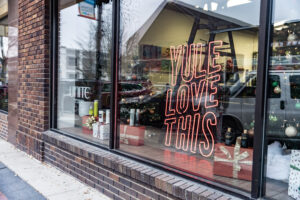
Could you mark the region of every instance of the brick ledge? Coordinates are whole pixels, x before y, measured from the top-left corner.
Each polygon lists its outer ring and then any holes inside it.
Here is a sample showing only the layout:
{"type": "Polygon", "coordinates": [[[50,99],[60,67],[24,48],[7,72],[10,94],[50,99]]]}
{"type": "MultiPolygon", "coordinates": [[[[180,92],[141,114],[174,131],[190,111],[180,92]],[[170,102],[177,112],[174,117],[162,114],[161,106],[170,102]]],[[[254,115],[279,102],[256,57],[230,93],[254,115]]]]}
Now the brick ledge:
{"type": "Polygon", "coordinates": [[[166,193],[176,198],[189,200],[193,199],[216,199],[218,200],[239,199],[232,196],[200,184],[177,176],[138,162],[115,154],[109,151],[104,150],[69,137],[63,135],[52,131],[47,131],[42,134],[42,140],[46,143],[48,143],[89,160],[96,164],[134,180],[163,193],[166,193]]]}

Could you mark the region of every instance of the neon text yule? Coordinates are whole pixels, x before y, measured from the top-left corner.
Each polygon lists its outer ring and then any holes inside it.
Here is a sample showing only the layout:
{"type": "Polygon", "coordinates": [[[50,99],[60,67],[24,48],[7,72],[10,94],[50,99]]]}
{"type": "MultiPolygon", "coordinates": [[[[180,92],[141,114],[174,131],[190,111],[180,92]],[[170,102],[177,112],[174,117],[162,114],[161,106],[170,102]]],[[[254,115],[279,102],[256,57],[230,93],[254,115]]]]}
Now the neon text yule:
{"type": "Polygon", "coordinates": [[[213,131],[217,126],[217,118],[215,113],[210,109],[218,106],[219,102],[215,95],[218,93],[217,85],[220,80],[220,74],[221,66],[216,63],[220,56],[216,49],[222,47],[222,41],[214,41],[209,43],[207,57],[207,66],[203,68],[202,53],[204,45],[200,43],[188,45],[181,45],[177,47],[171,46],[170,49],[172,68],[172,72],[171,87],[167,90],[165,112],[165,119],[164,123],[166,127],[165,142],[165,146],[173,146],[178,149],[195,153],[199,152],[203,156],[208,157],[212,155],[214,147],[214,136],[213,131]],[[207,112],[200,114],[200,107],[204,107],[207,112]]]}

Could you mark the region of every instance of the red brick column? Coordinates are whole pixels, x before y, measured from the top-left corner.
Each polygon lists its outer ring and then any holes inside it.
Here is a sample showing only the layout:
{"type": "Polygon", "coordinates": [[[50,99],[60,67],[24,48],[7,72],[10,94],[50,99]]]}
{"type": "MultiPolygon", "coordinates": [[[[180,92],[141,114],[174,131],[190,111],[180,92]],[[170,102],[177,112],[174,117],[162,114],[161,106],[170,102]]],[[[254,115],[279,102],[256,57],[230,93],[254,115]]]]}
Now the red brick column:
{"type": "Polygon", "coordinates": [[[50,4],[49,6],[50,1],[46,0],[33,1],[31,0],[23,0],[19,2],[19,19],[18,23],[19,31],[18,37],[19,41],[18,46],[18,58],[19,62],[18,69],[18,115],[17,138],[17,146],[21,149],[32,155],[38,159],[42,159],[42,146],[41,133],[49,128],[49,99],[50,91],[49,87],[50,77],[50,28],[50,4]]]}

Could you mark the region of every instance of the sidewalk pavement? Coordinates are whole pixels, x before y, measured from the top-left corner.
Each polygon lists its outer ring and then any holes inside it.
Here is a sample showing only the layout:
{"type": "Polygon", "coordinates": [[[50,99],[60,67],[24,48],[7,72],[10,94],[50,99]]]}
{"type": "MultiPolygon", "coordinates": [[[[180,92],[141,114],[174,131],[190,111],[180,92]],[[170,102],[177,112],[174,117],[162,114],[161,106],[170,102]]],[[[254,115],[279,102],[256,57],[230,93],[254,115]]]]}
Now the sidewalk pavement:
{"type": "MultiPolygon", "coordinates": [[[[11,144],[1,139],[0,140],[0,160],[5,166],[0,167],[1,168],[7,167],[10,170],[15,174],[16,178],[20,177],[19,181],[23,180],[34,188],[28,187],[28,190],[34,191],[34,189],[40,193],[41,195],[33,199],[32,198],[28,199],[29,200],[42,200],[45,198],[51,200],[107,200],[111,199],[107,197],[93,188],[88,186],[71,176],[47,164],[41,162],[33,158],[27,154],[17,149],[11,144]]],[[[0,200],[5,200],[8,196],[2,191],[0,186],[0,200]]],[[[16,187],[14,193],[23,192],[20,188],[18,191],[16,187]]],[[[11,199],[7,198],[9,200],[14,200],[16,199],[11,199]]],[[[0,179],[2,179],[1,174],[0,179]]],[[[22,200],[27,200],[23,198],[22,200]]]]}
{"type": "Polygon", "coordinates": [[[28,184],[19,177],[13,172],[0,162],[0,200],[9,200],[11,199],[16,200],[31,199],[46,200],[44,196],[43,196],[28,184]]]}

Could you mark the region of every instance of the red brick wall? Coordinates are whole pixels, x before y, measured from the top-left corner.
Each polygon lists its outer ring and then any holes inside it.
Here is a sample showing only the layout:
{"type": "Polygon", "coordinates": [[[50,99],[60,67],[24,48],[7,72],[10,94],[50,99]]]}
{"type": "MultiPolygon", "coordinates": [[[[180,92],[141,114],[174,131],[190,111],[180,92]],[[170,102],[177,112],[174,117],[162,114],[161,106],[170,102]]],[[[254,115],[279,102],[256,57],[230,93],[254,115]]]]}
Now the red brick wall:
{"type": "Polygon", "coordinates": [[[186,200],[197,199],[203,199],[228,200],[233,197],[203,185],[171,174],[165,171],[157,169],[152,167],[112,153],[71,138],[49,131],[42,134],[45,143],[44,158],[45,162],[49,163],[55,166],[77,178],[81,181],[95,188],[106,195],[117,200],[121,199],[132,200],[137,199],[148,200],[153,199],[157,200],[178,199],[186,200]]]}
{"type": "Polygon", "coordinates": [[[1,113],[0,114],[0,138],[1,138],[5,140],[7,140],[8,134],[8,125],[7,118],[7,114],[1,113]]]}
{"type": "Polygon", "coordinates": [[[41,139],[41,133],[49,128],[49,86],[50,76],[49,72],[50,67],[49,42],[50,37],[49,24],[49,5],[50,1],[46,0],[33,1],[31,0],[23,0],[19,2],[19,18],[18,25],[19,29],[18,36],[19,43],[18,44],[19,52],[18,81],[18,116],[17,139],[17,144],[20,149],[26,151],[30,154],[39,159],[41,159],[42,152],[41,149],[42,144],[41,139]]]}

